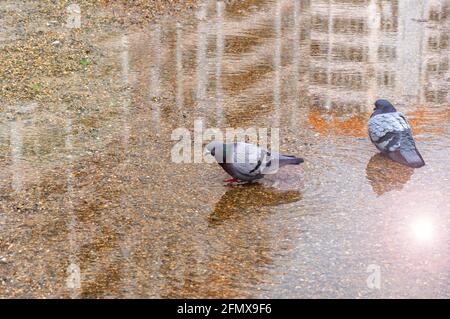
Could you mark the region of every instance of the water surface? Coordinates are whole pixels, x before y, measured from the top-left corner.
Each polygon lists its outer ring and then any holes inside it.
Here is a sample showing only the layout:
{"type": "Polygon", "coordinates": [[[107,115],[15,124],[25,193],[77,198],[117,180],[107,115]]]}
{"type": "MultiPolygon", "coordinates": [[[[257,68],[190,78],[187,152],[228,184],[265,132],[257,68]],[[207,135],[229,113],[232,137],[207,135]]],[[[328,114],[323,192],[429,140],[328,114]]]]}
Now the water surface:
{"type": "MultiPolygon", "coordinates": [[[[0,297],[135,297],[276,297],[377,297],[450,297],[450,181],[449,56],[450,5],[447,0],[379,1],[256,1],[230,2],[203,1],[195,11],[180,18],[163,18],[138,28],[99,27],[86,18],[82,30],[67,30],[43,17],[13,27],[6,19],[0,37],[4,58],[0,124],[0,297]],[[201,118],[206,127],[280,127],[280,149],[305,158],[303,166],[281,170],[277,175],[255,185],[227,186],[222,182],[227,176],[217,164],[176,164],[171,161],[172,131],[180,126],[193,130],[194,120],[201,118]],[[376,98],[389,98],[410,120],[419,149],[428,165],[416,170],[398,165],[379,155],[367,137],[366,124],[376,98]],[[379,288],[370,281],[374,268],[380,275],[379,288]],[[82,57],[90,61],[85,65],[78,63],[82,57]]],[[[4,15],[35,10],[31,2],[8,1],[0,6],[4,15]]]]}

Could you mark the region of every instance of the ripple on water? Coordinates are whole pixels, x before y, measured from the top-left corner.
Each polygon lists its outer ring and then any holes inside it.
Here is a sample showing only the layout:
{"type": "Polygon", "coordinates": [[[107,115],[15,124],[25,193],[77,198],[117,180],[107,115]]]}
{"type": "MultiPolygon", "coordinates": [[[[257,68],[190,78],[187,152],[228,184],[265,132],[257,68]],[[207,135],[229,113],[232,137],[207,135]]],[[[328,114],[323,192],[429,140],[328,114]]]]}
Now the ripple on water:
{"type": "MultiPolygon", "coordinates": [[[[305,171],[304,178],[305,182],[304,191],[312,198],[320,199],[326,207],[329,204],[325,201],[333,201],[334,198],[342,196],[344,190],[336,186],[346,182],[345,190],[350,192],[360,190],[360,185],[357,181],[366,167],[368,160],[372,154],[376,154],[377,150],[373,147],[368,139],[352,137],[336,137],[329,136],[325,137],[320,137],[314,142],[312,147],[305,153],[305,171]]],[[[321,203],[319,201],[317,204],[319,211],[321,203]]]]}

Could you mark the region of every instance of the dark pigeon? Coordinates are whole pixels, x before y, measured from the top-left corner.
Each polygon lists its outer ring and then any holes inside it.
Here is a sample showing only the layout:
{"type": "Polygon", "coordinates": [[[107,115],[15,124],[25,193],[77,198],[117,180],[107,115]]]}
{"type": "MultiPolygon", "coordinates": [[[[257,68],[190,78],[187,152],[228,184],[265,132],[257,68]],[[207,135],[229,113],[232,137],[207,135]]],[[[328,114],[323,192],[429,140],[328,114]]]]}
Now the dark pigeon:
{"type": "Polygon", "coordinates": [[[211,154],[226,172],[234,178],[225,182],[247,181],[248,182],[263,178],[264,175],[274,173],[278,167],[289,165],[297,165],[303,162],[303,159],[294,156],[290,156],[268,151],[256,145],[242,142],[226,144],[217,141],[213,141],[206,146],[207,151],[211,154]],[[278,160],[278,165],[273,164],[278,160]]]}
{"type": "Polygon", "coordinates": [[[375,102],[375,108],[368,125],[369,136],[373,144],[383,153],[393,160],[399,163],[410,167],[417,168],[424,166],[425,163],[415,144],[409,124],[404,114],[398,112],[390,102],[386,100],[380,99],[375,102]]]}

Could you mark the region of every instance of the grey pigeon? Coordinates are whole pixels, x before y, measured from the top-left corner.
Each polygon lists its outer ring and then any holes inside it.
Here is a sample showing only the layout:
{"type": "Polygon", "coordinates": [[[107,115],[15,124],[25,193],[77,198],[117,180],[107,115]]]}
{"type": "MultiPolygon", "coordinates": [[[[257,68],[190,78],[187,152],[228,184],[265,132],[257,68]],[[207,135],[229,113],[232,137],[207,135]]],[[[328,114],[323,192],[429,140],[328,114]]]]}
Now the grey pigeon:
{"type": "Polygon", "coordinates": [[[404,114],[398,112],[390,102],[383,99],[375,101],[375,109],[369,121],[368,128],[369,136],[373,144],[383,153],[393,160],[399,163],[410,167],[417,168],[424,166],[425,163],[415,144],[409,124],[404,114]]]}
{"type": "Polygon", "coordinates": [[[287,165],[298,165],[305,160],[294,156],[290,156],[268,151],[254,144],[240,142],[227,144],[217,141],[213,141],[206,146],[208,153],[215,157],[216,160],[219,164],[227,173],[233,177],[225,182],[247,181],[248,182],[263,178],[264,175],[273,173],[277,168],[287,165]],[[275,164],[278,160],[278,165],[275,164]]]}

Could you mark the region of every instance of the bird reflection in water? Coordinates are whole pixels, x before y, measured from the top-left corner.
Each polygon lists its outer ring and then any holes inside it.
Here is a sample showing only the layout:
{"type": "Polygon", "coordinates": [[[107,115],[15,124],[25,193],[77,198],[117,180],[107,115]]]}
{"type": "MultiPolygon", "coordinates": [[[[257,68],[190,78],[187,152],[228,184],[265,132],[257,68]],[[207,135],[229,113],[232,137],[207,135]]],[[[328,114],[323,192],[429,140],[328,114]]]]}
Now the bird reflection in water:
{"type": "Polygon", "coordinates": [[[366,176],[375,193],[380,196],[387,192],[395,190],[400,191],[410,179],[414,172],[414,169],[397,163],[391,160],[379,152],[373,156],[369,161],[366,168],[366,176]]]}
{"type": "Polygon", "coordinates": [[[300,191],[292,190],[283,191],[273,187],[268,187],[258,183],[254,183],[252,184],[248,184],[230,187],[216,204],[214,209],[209,218],[210,225],[216,225],[220,224],[226,220],[237,218],[243,214],[259,212],[264,207],[276,206],[296,202],[302,199],[300,191]]]}

